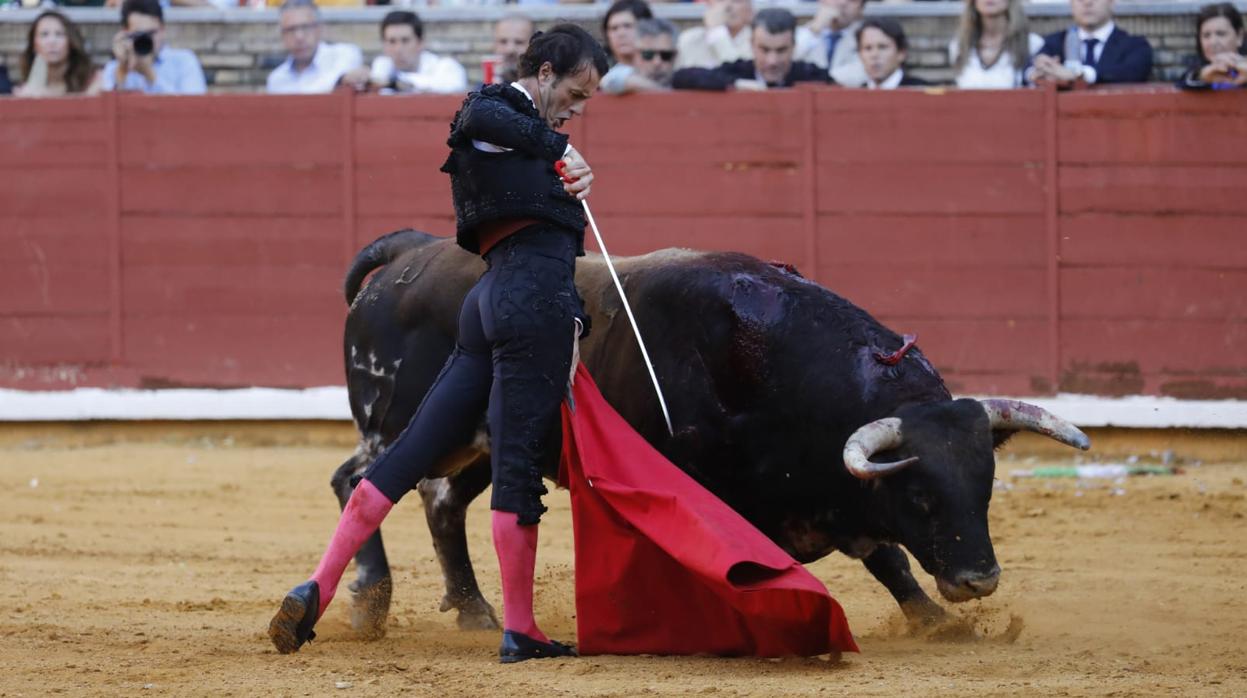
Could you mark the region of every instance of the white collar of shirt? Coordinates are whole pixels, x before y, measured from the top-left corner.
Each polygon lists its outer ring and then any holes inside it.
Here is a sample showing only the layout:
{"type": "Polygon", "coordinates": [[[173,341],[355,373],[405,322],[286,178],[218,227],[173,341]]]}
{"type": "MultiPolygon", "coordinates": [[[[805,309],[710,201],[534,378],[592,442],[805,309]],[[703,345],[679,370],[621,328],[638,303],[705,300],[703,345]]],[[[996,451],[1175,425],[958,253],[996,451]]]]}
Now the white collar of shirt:
{"type": "Polygon", "coordinates": [[[900,85],[903,75],[903,69],[899,68],[880,83],[875,83],[873,80],[868,82],[869,89],[892,89],[896,88],[900,85]]]}
{"type": "Polygon", "coordinates": [[[1111,20],[1093,32],[1088,32],[1079,26],[1078,32],[1080,41],[1085,41],[1093,38],[1099,40],[1098,47],[1103,47],[1115,28],[1115,22],[1111,20]]]}

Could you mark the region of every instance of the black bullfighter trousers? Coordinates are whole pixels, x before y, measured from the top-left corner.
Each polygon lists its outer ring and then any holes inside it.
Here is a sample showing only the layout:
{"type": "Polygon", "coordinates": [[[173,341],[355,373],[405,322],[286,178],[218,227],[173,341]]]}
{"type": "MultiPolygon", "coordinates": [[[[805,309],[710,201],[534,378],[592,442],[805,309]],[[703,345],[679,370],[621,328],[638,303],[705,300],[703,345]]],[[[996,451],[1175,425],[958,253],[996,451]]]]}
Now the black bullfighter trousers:
{"type": "Polygon", "coordinates": [[[589,326],[573,281],[577,242],[573,234],[553,226],[540,224],[527,227],[500,242],[485,255],[487,270],[465,297],[460,313],[456,347],[403,432],[362,475],[395,503],[455,449],[470,443],[484,413],[490,432],[492,471],[492,509],[517,514],[520,525],[536,524],[546,509],[540,499],[545,492],[540,465],[549,448],[570,373],[575,319],[589,326]]]}

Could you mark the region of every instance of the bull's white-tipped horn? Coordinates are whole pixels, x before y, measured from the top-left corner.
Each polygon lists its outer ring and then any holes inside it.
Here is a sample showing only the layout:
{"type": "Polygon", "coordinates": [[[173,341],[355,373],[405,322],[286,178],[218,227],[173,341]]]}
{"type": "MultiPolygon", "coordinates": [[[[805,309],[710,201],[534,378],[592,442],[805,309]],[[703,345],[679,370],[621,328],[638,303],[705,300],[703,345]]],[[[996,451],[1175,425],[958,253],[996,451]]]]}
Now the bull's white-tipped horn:
{"type": "Polygon", "coordinates": [[[1071,423],[1038,406],[1019,401],[1003,399],[985,399],[979,401],[986,412],[993,430],[998,429],[1026,430],[1042,434],[1067,445],[1084,450],[1090,449],[1090,441],[1086,434],[1071,423]]]}
{"type": "Polygon", "coordinates": [[[865,480],[874,479],[893,473],[918,461],[917,456],[890,463],[874,463],[869,460],[871,456],[878,452],[899,447],[903,441],[901,419],[894,417],[890,417],[877,420],[862,426],[849,437],[843,451],[843,458],[846,469],[857,478],[865,480]]]}

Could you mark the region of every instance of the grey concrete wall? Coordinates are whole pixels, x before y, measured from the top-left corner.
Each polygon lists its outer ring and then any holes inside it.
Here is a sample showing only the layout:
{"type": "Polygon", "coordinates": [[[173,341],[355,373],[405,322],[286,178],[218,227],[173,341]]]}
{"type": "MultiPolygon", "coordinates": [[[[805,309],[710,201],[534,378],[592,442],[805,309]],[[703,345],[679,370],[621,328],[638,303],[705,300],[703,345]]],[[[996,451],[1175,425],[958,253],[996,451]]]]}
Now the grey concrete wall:
{"type": "MultiPolygon", "coordinates": [[[[227,92],[262,90],[267,73],[283,58],[275,10],[231,10],[177,9],[167,11],[169,43],[196,51],[205,69],[211,91],[227,92]]],[[[1128,31],[1147,36],[1156,52],[1155,80],[1172,80],[1180,73],[1195,50],[1194,19],[1198,3],[1117,2],[1118,23],[1128,31]]],[[[961,2],[921,2],[917,3],[869,3],[868,14],[894,16],[902,22],[911,41],[910,66],[917,75],[942,82],[951,78],[946,48],[956,30],[962,6],[961,2]]],[[[423,8],[419,11],[426,24],[426,43],[432,50],[456,57],[467,66],[472,81],[480,78],[480,58],[489,52],[491,23],[509,10],[504,7],[423,8]]],[[[324,10],[328,38],[359,44],[369,60],[381,50],[377,26],[389,7],[324,10]]],[[[108,59],[112,35],[118,28],[115,9],[70,9],[69,13],[85,32],[89,49],[101,65],[108,59]]],[[[0,10],[0,58],[16,75],[18,58],[25,45],[29,24],[39,12],[31,10],[0,10]]],[[[564,19],[580,23],[595,34],[606,5],[563,5],[535,7],[528,12],[543,27],[564,19]]],[[[1047,2],[1028,5],[1033,31],[1043,34],[1068,25],[1068,5],[1047,2]]],[[[699,24],[702,8],[697,4],[656,5],[656,12],[683,27],[699,24]]],[[[783,4],[801,17],[811,16],[815,4],[783,4]]],[[[1247,9],[1247,2],[1238,2],[1240,10],[1247,9]]]]}

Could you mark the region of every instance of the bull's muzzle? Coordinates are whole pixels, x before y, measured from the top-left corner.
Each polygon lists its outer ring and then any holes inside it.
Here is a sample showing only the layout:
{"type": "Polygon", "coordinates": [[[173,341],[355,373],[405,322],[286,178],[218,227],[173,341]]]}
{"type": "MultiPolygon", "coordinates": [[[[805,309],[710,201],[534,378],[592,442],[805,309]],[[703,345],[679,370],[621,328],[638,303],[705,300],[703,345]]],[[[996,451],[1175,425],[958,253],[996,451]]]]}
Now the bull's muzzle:
{"type": "Polygon", "coordinates": [[[970,571],[960,572],[954,575],[951,579],[937,578],[937,586],[942,596],[947,600],[954,603],[963,602],[991,595],[997,589],[1000,573],[1000,566],[996,565],[985,572],[970,571]]]}

